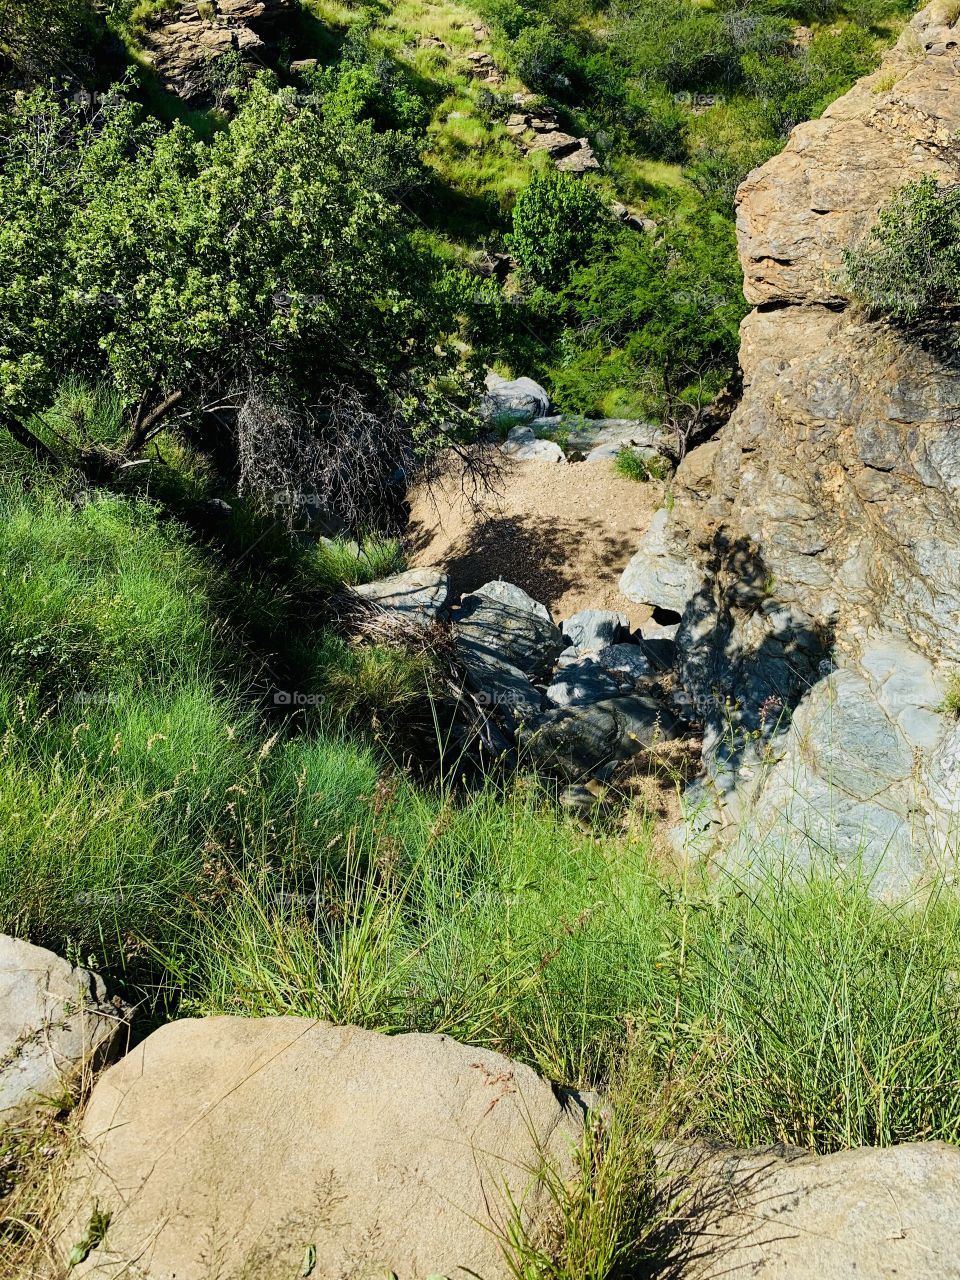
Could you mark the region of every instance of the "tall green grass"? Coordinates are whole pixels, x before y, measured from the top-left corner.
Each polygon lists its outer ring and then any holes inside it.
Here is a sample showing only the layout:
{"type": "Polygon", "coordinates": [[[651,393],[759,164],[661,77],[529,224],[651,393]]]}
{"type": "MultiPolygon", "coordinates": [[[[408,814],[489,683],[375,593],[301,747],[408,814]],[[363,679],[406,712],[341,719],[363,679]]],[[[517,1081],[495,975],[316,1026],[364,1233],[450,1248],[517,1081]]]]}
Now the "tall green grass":
{"type": "MultiPolygon", "coordinates": [[[[653,1090],[696,1100],[696,1125],[711,1134],[745,1144],[782,1140],[822,1149],[923,1138],[960,1139],[960,911],[953,889],[935,887],[916,903],[880,904],[856,873],[776,868],[743,880],[658,865],[647,838],[575,825],[534,781],[423,786],[342,725],[344,716],[259,714],[242,693],[250,677],[220,620],[221,578],[214,561],[148,504],[125,498],[73,504],[60,493],[13,495],[7,487],[0,540],[0,927],[99,967],[144,1003],[143,1020],[182,1013],[305,1014],[386,1030],[440,1031],[514,1055],[563,1083],[605,1087],[640,1053],[653,1090]]],[[[298,645],[315,663],[300,663],[340,710],[381,702],[411,673],[403,655],[358,650],[301,624],[298,645]]],[[[417,680],[390,703],[401,719],[416,714],[417,680]]]]}

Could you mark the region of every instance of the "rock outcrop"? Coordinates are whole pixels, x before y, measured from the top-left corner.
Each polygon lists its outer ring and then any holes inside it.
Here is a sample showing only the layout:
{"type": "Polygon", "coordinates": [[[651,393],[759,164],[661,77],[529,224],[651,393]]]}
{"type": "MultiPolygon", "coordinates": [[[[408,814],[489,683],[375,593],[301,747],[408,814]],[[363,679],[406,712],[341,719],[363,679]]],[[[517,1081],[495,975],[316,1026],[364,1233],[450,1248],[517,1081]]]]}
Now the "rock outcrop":
{"type": "Polygon", "coordinates": [[[0,935],[0,1126],[23,1119],[50,1104],[60,1106],[66,1092],[104,1061],[112,1048],[124,1045],[131,1011],[120,999],[109,1000],[103,980],[50,951],[16,938],[0,935]]]}
{"type": "Polygon", "coordinates": [[[856,1275],[873,1280],[956,1280],[960,1275],[956,1225],[960,1204],[960,1148],[933,1141],[884,1149],[862,1148],[818,1158],[795,1152],[727,1153],[709,1157],[701,1195],[690,1201],[684,1245],[693,1258],[682,1272],[691,1280],[714,1280],[735,1275],[759,1280],[848,1280],[856,1275]]]}
{"type": "Polygon", "coordinates": [[[865,859],[882,893],[902,893],[948,857],[960,796],[948,765],[957,755],[957,730],[951,718],[938,712],[954,664],[960,662],[960,367],[929,344],[884,322],[870,320],[844,299],[840,277],[844,252],[868,232],[880,209],[904,182],[930,172],[944,182],[960,182],[960,152],[951,140],[960,127],[960,40],[953,6],[936,2],[914,18],[880,68],[826,110],[820,119],[795,128],[785,151],[751,174],[738,194],[738,236],[747,298],[757,306],[742,324],[743,400],[717,440],[686,457],[677,474],[677,502],[629,573],[628,594],[665,601],[665,586],[685,613],[678,635],[679,671],[686,698],[704,721],[709,781],[692,799],[711,830],[752,817],[742,851],[752,859],[766,840],[800,858],[865,859]]]}
{"type": "Polygon", "coordinates": [[[254,62],[261,59],[266,49],[265,39],[281,21],[295,11],[290,0],[187,0],[171,13],[162,15],[144,39],[144,54],[165,87],[188,102],[211,98],[210,64],[225,54],[237,53],[243,60],[254,62]]]}
{"type": "Polygon", "coordinates": [[[580,1109],[566,1106],[534,1071],[491,1051],[465,1046],[442,1035],[385,1035],[298,1018],[219,1018],[177,1021],[158,1030],[103,1075],[93,1091],[83,1121],[83,1141],[67,1183],[55,1240],[64,1258],[86,1234],[94,1210],[109,1222],[105,1233],[70,1273],[79,1280],[135,1275],[200,1280],[213,1276],[308,1275],[323,1280],[352,1275],[396,1275],[401,1280],[482,1275],[490,1280],[510,1275],[501,1247],[510,1225],[510,1196],[528,1227],[535,1225],[550,1200],[536,1176],[545,1158],[563,1170],[582,1126],[580,1109]]]}

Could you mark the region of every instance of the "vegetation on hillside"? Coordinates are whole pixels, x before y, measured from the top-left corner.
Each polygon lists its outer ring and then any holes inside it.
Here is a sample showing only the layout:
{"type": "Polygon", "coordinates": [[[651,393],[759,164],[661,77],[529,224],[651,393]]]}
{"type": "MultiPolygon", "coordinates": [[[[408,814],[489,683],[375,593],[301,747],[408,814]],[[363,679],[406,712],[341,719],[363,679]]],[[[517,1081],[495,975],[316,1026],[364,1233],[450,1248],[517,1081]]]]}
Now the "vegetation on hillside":
{"type": "MultiPolygon", "coordinates": [[[[481,10],[407,0],[379,9],[314,0],[270,71],[228,66],[208,110],[187,112],[136,66],[107,97],[76,95],[76,85],[108,89],[158,5],[0,2],[0,927],[92,967],[138,1006],[138,1028],[187,1014],[307,1014],[379,1029],[439,1031],[511,1054],[566,1084],[603,1088],[619,1099],[613,1124],[585,1140],[586,1189],[553,1188],[567,1226],[549,1257],[516,1241],[518,1275],[616,1276],[648,1256],[651,1140],[689,1130],[743,1144],[784,1141],[818,1149],[960,1135],[957,896],[934,885],[920,903],[881,904],[854,867],[788,868],[724,879],[665,859],[642,807],[587,822],[566,815],[548,784],[520,773],[479,777],[444,674],[442,646],[353,634],[336,611],[340,589],[402,568],[403,546],[390,536],[408,480],[447,444],[468,452],[483,362],[544,377],[562,407],[693,420],[733,376],[741,299],[731,208],[737,181],[869,65],[903,14],[898,0],[805,4],[490,0],[481,10]],[[520,152],[503,126],[521,89],[533,90],[603,157],[601,175],[578,180],[520,152]],[[459,63],[481,14],[506,81],[484,88],[459,63]],[[518,267],[507,282],[472,270],[477,250],[513,253],[518,267]],[[638,232],[608,215],[614,197],[658,224],[638,232]],[[295,80],[289,60],[312,53],[320,64],[295,80]]],[[[955,297],[955,201],[922,183],[900,197],[849,274],[869,305],[908,317],[955,297]],[[910,286],[930,237],[944,249],[941,271],[919,298],[910,286]]],[[[659,478],[651,464],[625,451],[617,469],[639,480],[659,478]]],[[[0,1215],[0,1239],[24,1233],[15,1213],[0,1215]]],[[[12,1165],[0,1143],[4,1196],[12,1165]]]]}

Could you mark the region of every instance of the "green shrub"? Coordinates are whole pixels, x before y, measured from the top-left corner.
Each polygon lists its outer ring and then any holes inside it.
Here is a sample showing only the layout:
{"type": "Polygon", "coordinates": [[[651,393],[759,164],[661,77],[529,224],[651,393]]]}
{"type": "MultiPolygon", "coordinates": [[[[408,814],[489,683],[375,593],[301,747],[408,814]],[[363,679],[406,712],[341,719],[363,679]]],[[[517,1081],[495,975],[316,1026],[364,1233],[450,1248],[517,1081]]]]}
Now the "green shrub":
{"type": "Polygon", "coordinates": [[[868,237],[859,247],[844,254],[845,283],[851,295],[863,303],[873,315],[884,315],[903,322],[930,321],[960,301],[960,189],[941,189],[935,177],[930,175],[904,186],[880,214],[868,237]]]}
{"type": "Polygon", "coordinates": [[[639,482],[660,481],[664,480],[670,475],[670,465],[665,459],[657,455],[644,455],[631,448],[621,450],[616,457],[614,465],[616,473],[624,478],[639,482]]]}
{"type": "Polygon", "coordinates": [[[513,229],[509,241],[510,247],[525,273],[536,283],[551,289],[559,288],[602,239],[611,221],[603,199],[596,187],[569,175],[555,171],[535,175],[518,197],[513,214],[513,229]]]}

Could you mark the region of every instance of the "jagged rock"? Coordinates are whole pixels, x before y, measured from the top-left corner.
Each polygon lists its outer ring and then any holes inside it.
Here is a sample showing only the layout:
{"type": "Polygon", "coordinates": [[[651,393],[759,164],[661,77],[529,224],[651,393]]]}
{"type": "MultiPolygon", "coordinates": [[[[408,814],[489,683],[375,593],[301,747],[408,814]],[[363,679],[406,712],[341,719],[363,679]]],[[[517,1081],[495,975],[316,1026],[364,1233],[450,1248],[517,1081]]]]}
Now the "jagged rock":
{"type": "Polygon", "coordinates": [[[21,1119],[51,1102],[59,1106],[65,1093],[125,1040],[132,1011],[121,1000],[109,1000],[102,977],[77,967],[52,952],[18,939],[0,934],[0,1125],[21,1119]]]}
{"type": "Polygon", "coordinates": [[[584,140],[557,129],[552,129],[548,131],[537,132],[531,141],[526,144],[526,150],[531,152],[546,151],[555,161],[575,151],[579,151],[584,140]]]}
{"type": "Polygon", "coordinates": [[[670,514],[666,508],[661,508],[654,515],[637,551],[624,570],[619,583],[620,592],[630,600],[682,612],[697,590],[701,575],[695,560],[682,540],[673,538],[670,514]]]}
{"type": "Polygon", "coordinates": [[[586,609],[580,611],[561,623],[561,629],[565,638],[579,652],[594,652],[615,643],[629,635],[629,622],[625,614],[608,610],[586,609]]]}
{"type": "Polygon", "coordinates": [[[556,168],[562,171],[577,174],[600,170],[601,166],[589,143],[587,138],[578,139],[579,146],[574,150],[566,151],[556,159],[556,168]]]}
{"type": "Polygon", "coordinates": [[[793,852],[802,863],[826,840],[841,862],[865,861],[879,893],[900,894],[954,856],[943,837],[953,820],[943,776],[952,726],[934,699],[952,665],[960,659],[960,370],[935,347],[845,304],[840,280],[844,251],[857,244],[896,189],[926,172],[960,183],[960,152],[946,141],[960,129],[960,98],[954,61],[960,40],[952,7],[937,2],[916,15],[881,68],[828,108],[820,119],[797,127],[784,151],[751,174],[738,193],[738,233],[747,299],[760,305],[742,325],[743,400],[700,463],[694,450],[677,472],[676,503],[661,533],[676,559],[697,563],[701,579],[679,633],[682,681],[709,724],[704,738],[708,767],[727,815],[754,814],[750,825],[776,841],[776,814],[796,809],[793,852]],[[728,739],[731,720],[718,706],[732,707],[735,739],[779,692],[785,690],[777,730],[761,732],[762,750],[728,739]],[[818,669],[829,655],[841,673],[818,669]]]}
{"type": "Polygon", "coordinates": [[[498,426],[530,424],[547,413],[550,405],[549,393],[532,379],[524,377],[508,380],[490,371],[486,378],[486,392],[481,405],[482,417],[498,426]]]}
{"type": "Polygon", "coordinates": [[[589,775],[602,776],[618,763],[679,735],[680,729],[677,720],[663,704],[653,697],[634,694],[546,712],[532,723],[525,745],[533,761],[575,781],[589,775]]]}
{"type": "Polygon", "coordinates": [[[445,613],[450,594],[450,579],[445,572],[429,567],[409,570],[378,581],[353,587],[350,592],[376,608],[414,625],[427,626],[438,621],[445,613]]]}
{"type": "Polygon", "coordinates": [[[519,424],[511,429],[501,449],[504,454],[518,461],[533,461],[566,464],[566,456],[562,448],[553,441],[538,438],[531,427],[519,424]]]}
{"type": "Polygon", "coordinates": [[[500,1242],[510,1220],[509,1195],[532,1230],[542,1220],[550,1200],[536,1176],[543,1153],[565,1171],[582,1122],[531,1069],[486,1049],[464,1046],[441,1034],[391,1036],[302,1018],[218,1018],[176,1021],[157,1030],[98,1081],[83,1117],[82,1140],[65,1188],[54,1240],[62,1259],[86,1235],[93,1210],[109,1216],[107,1236],[69,1273],[78,1280],[136,1274],[194,1280],[217,1276],[305,1275],[330,1280],[349,1275],[509,1277],[500,1242]]]}
{"type": "Polygon", "coordinates": [[[547,676],[565,646],[561,631],[553,622],[547,609],[516,586],[502,581],[494,581],[465,596],[454,614],[454,633],[457,650],[468,665],[481,663],[489,668],[505,663],[532,679],[547,676]]]}
{"type": "Polygon", "coordinates": [[[675,1153],[668,1162],[683,1179],[685,1166],[694,1166],[698,1191],[689,1202],[687,1227],[696,1243],[697,1263],[684,1273],[701,1280],[740,1275],[765,1280],[845,1280],[857,1275],[874,1280],[956,1280],[960,1275],[960,1254],[956,1226],[960,1205],[960,1148],[931,1141],[884,1148],[861,1148],[817,1158],[798,1152],[738,1152],[711,1154],[704,1160],[675,1153]]]}
{"type": "Polygon", "coordinates": [[[236,52],[249,61],[256,59],[265,48],[263,36],[294,11],[291,0],[211,0],[205,5],[195,0],[188,0],[171,13],[162,13],[143,39],[143,54],[167,89],[188,101],[209,98],[210,92],[207,77],[209,63],[224,54],[236,52]]]}
{"type": "Polygon", "coordinates": [[[737,220],[745,295],[750,303],[823,303],[843,301],[838,285],[843,249],[854,244],[873,222],[880,207],[899,186],[928,172],[955,183],[955,150],[948,143],[960,126],[960,95],[949,91],[956,53],[957,35],[949,2],[931,4],[912,19],[894,49],[884,58],[882,67],[824,110],[822,117],[795,128],[784,151],[751,174],[738,192],[737,220]]]}

